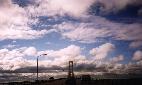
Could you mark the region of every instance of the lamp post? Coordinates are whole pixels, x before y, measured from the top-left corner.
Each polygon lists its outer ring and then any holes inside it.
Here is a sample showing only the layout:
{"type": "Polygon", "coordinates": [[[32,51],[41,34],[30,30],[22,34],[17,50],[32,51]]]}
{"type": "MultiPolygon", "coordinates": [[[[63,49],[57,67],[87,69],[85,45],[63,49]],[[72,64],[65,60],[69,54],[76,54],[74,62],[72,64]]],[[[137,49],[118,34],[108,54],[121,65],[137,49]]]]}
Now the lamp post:
{"type": "Polygon", "coordinates": [[[39,68],[38,61],[40,56],[46,55],[48,54],[42,54],[38,56],[37,57],[37,83],[39,79],[38,78],[39,68]]]}

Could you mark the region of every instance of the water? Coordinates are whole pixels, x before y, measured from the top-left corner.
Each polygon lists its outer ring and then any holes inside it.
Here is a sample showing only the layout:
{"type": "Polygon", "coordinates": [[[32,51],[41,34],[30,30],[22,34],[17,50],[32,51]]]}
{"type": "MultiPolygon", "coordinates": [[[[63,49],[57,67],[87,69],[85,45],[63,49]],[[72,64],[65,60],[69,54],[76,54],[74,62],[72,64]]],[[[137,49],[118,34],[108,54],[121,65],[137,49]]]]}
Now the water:
{"type": "MultiPolygon", "coordinates": [[[[0,73],[0,82],[6,82],[21,81],[35,81],[37,77],[37,74],[35,73],[0,73]]],[[[54,77],[55,79],[60,78],[66,78],[68,74],[67,72],[55,72],[53,73],[39,73],[39,80],[47,80],[51,77],[54,77]]],[[[92,75],[94,73],[88,72],[83,73],[85,72],[75,72],[76,77],[77,75],[88,74],[92,75]]]]}

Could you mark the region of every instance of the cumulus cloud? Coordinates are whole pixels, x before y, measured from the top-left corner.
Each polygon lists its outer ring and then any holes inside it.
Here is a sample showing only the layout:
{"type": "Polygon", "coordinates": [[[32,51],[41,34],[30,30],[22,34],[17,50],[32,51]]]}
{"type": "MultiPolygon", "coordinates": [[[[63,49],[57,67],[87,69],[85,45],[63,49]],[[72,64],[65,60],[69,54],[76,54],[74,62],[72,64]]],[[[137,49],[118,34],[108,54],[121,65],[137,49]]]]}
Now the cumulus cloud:
{"type": "MultiPolygon", "coordinates": [[[[74,45],[70,45],[62,49],[56,50],[51,50],[37,51],[35,47],[23,47],[15,49],[10,50],[8,49],[0,49],[0,64],[1,72],[5,71],[6,72],[36,72],[36,57],[35,58],[35,60],[30,60],[25,57],[32,56],[34,56],[33,57],[44,53],[44,54],[47,53],[47,55],[43,56],[39,56],[41,57],[39,58],[44,57],[44,60],[40,60],[39,62],[40,72],[54,72],[54,70],[58,70],[59,71],[63,69],[67,70],[68,62],[69,60],[73,60],[75,64],[74,69],[76,70],[74,71],[79,71],[96,72],[96,73],[98,72],[102,74],[106,73],[115,74],[127,74],[132,73],[134,74],[141,73],[141,65],[142,65],[140,61],[138,63],[124,64],[118,63],[124,60],[123,54],[117,57],[112,58],[112,61],[106,61],[100,62],[96,60],[89,60],[84,56],[81,53],[81,48],[78,46],[74,45]]],[[[101,54],[106,54],[101,57],[103,59],[104,56],[107,56],[108,52],[110,52],[114,49],[114,45],[109,43],[107,43],[100,46],[90,51],[90,53],[95,55],[97,56],[101,54]]],[[[99,58],[97,59],[100,59],[100,55],[99,58]]]]}
{"type": "Polygon", "coordinates": [[[47,53],[47,57],[49,58],[50,61],[50,59],[53,60],[51,64],[52,65],[57,65],[66,66],[69,60],[70,61],[71,60],[77,63],[83,63],[81,62],[85,61],[86,57],[85,59],[85,56],[81,55],[81,48],[79,46],[73,45],[71,45],[67,47],[56,51],[52,50],[43,51],[39,52],[40,54],[45,53],[47,53]]]}
{"type": "Polygon", "coordinates": [[[0,49],[0,67],[4,69],[2,70],[13,70],[24,67],[28,66],[33,65],[32,63],[34,62],[28,62],[30,61],[26,59],[23,57],[36,55],[34,51],[35,51],[35,48],[33,47],[21,47],[21,48],[9,50],[10,49],[0,49]]]}
{"type": "Polygon", "coordinates": [[[108,53],[114,50],[115,48],[115,46],[114,45],[110,43],[105,43],[107,44],[104,44],[96,48],[92,48],[94,49],[90,50],[90,54],[94,56],[96,60],[100,60],[105,58],[106,56],[107,58],[108,53]]]}
{"type": "Polygon", "coordinates": [[[32,5],[28,7],[27,6],[27,10],[31,13],[32,13],[33,16],[54,16],[58,15],[62,16],[67,15],[75,17],[80,17],[86,15],[88,12],[89,7],[92,5],[95,0],[38,0],[35,2],[39,5],[32,5]]]}
{"type": "Polygon", "coordinates": [[[41,60],[39,65],[43,67],[47,67],[50,68],[54,66],[61,67],[66,67],[68,65],[68,61],[72,60],[73,61],[77,64],[84,63],[82,62],[86,61],[86,57],[82,55],[81,54],[81,48],[79,46],[73,45],[71,45],[67,47],[59,50],[52,50],[36,51],[38,50],[34,47],[23,47],[15,49],[10,50],[8,49],[1,49],[0,52],[0,67],[4,69],[2,70],[14,70],[23,68],[32,67],[36,66],[36,61],[34,60],[28,59],[29,55],[30,56],[36,59],[35,55],[36,56],[40,55],[42,54],[46,54],[44,53],[48,54],[46,56],[42,56],[40,57],[45,57],[45,60],[41,60]]]}
{"type": "Polygon", "coordinates": [[[81,48],[77,46],[73,45],[71,45],[67,47],[59,50],[60,51],[54,51],[52,54],[52,52],[47,55],[52,56],[59,57],[64,56],[73,56],[71,57],[76,56],[78,56],[81,52],[81,48]]]}
{"type": "Polygon", "coordinates": [[[29,56],[35,56],[37,53],[37,51],[35,47],[31,47],[27,48],[24,52],[24,54],[27,54],[29,56]]]}
{"type": "Polygon", "coordinates": [[[112,58],[111,62],[115,63],[120,62],[124,60],[124,56],[122,55],[118,55],[120,56],[114,57],[112,58]]]}
{"type": "Polygon", "coordinates": [[[142,51],[136,51],[133,56],[132,60],[137,61],[138,61],[142,60],[142,51]]]}

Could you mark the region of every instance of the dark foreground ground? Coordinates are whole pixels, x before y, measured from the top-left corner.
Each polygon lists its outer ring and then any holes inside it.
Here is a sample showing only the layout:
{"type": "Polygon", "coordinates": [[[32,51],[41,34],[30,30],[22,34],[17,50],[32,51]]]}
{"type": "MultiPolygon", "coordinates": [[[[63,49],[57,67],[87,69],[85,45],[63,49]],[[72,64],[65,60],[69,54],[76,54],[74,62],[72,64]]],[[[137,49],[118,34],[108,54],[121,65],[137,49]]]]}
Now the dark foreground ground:
{"type": "Polygon", "coordinates": [[[63,79],[48,80],[44,80],[33,82],[26,81],[22,82],[15,82],[5,83],[1,83],[0,85],[142,85],[142,78],[132,79],[107,79],[93,80],[88,80],[74,79],[69,80],[65,79],[61,78],[63,79]]]}

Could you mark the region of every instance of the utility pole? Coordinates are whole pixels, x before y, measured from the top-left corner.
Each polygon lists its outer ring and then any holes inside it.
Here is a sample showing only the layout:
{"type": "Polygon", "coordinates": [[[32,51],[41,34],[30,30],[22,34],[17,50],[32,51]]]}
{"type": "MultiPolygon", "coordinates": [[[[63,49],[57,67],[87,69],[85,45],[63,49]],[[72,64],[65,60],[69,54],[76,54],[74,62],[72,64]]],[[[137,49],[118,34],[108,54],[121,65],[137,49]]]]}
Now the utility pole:
{"type": "Polygon", "coordinates": [[[37,82],[38,80],[38,68],[39,70],[38,65],[38,61],[39,55],[37,58],[37,82]]]}
{"type": "Polygon", "coordinates": [[[37,57],[37,82],[40,80],[38,78],[39,74],[38,76],[39,70],[39,64],[38,66],[39,62],[39,57],[44,55],[48,55],[46,54],[42,54],[38,56],[37,57]]]}

